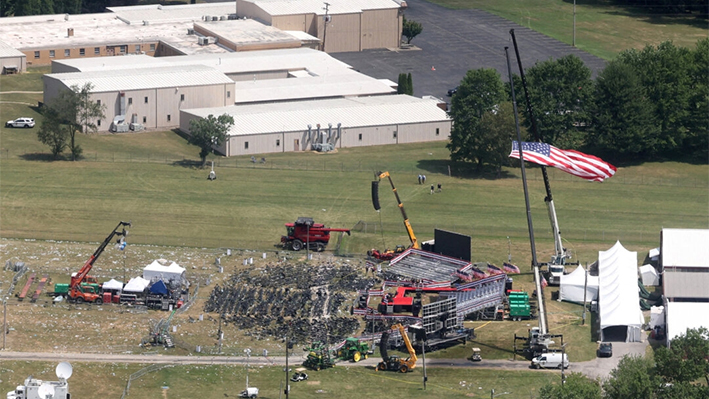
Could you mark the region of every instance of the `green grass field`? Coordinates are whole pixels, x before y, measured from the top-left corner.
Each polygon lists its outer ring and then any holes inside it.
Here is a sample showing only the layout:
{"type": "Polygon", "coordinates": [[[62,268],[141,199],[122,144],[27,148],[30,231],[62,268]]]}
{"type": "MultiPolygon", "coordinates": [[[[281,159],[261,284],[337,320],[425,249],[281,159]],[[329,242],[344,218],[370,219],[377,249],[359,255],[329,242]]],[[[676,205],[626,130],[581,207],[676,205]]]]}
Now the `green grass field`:
{"type": "MultiPolygon", "coordinates": [[[[463,369],[427,368],[428,379],[427,390],[423,390],[421,366],[408,374],[377,372],[370,368],[339,366],[318,372],[308,372],[310,379],[304,382],[291,383],[290,398],[344,398],[361,397],[370,398],[391,397],[424,398],[436,397],[444,398],[489,397],[492,388],[498,393],[507,392],[506,398],[528,398],[537,394],[540,387],[545,383],[559,380],[558,371],[505,371],[478,369],[474,371],[463,369]]],[[[176,366],[149,373],[132,382],[128,398],[201,398],[205,399],[234,398],[245,388],[246,366],[176,366]]],[[[147,365],[75,363],[73,375],[69,381],[72,397],[84,398],[101,397],[108,399],[120,399],[127,377],[147,365]]],[[[54,373],[55,364],[36,362],[4,362],[0,367],[0,390],[6,392],[12,390],[31,374],[38,378],[51,381],[56,380],[54,373]]],[[[284,379],[283,369],[279,367],[250,367],[249,372],[249,385],[260,388],[259,398],[277,399],[284,379]]]]}
{"type": "MultiPolygon", "coordinates": [[[[642,7],[632,8],[618,6],[609,1],[601,0],[585,0],[576,2],[576,47],[605,59],[613,59],[620,51],[632,48],[640,49],[648,45],[656,45],[664,41],[672,40],[676,45],[693,48],[698,40],[709,36],[709,29],[706,20],[690,14],[678,14],[672,15],[652,14],[642,7]]],[[[474,0],[432,0],[432,2],[454,9],[482,9],[554,38],[568,44],[573,43],[573,1],[565,0],[500,0],[496,1],[474,0]]]]}

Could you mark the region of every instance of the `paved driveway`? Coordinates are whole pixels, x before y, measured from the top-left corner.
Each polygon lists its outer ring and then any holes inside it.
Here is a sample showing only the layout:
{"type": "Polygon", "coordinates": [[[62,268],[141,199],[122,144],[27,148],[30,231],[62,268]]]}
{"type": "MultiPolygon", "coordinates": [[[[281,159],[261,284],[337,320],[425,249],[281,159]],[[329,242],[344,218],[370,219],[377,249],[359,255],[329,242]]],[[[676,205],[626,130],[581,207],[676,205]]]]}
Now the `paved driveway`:
{"type": "Polygon", "coordinates": [[[507,82],[507,71],[504,47],[509,45],[513,73],[519,74],[509,31],[514,28],[524,68],[528,68],[536,62],[573,54],[582,59],[595,74],[604,68],[605,61],[578,49],[494,15],[478,10],[452,10],[421,0],[407,0],[408,8],[405,12],[406,18],[422,23],[424,31],[411,42],[420,50],[373,50],[349,53],[335,53],[331,55],[367,75],[377,78],[385,78],[397,82],[399,73],[411,73],[415,96],[431,95],[445,100],[447,89],[457,86],[468,70],[482,68],[495,68],[507,82]]]}

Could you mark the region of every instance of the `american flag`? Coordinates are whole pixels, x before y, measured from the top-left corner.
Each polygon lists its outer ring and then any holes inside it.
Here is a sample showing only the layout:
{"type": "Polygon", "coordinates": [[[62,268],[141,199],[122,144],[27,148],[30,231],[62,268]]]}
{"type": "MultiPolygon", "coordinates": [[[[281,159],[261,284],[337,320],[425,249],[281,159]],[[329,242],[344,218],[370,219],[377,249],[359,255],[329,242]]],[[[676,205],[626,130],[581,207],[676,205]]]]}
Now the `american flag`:
{"type": "MultiPolygon", "coordinates": [[[[522,147],[524,159],[526,161],[543,165],[555,167],[573,175],[577,176],[590,181],[602,181],[614,175],[617,169],[616,167],[594,156],[586,154],[573,150],[562,150],[545,143],[533,142],[523,142],[522,147]]],[[[517,141],[513,141],[513,145],[510,157],[519,159],[519,146],[517,141]]]]}
{"type": "Polygon", "coordinates": [[[472,275],[477,279],[481,279],[487,277],[487,275],[481,270],[476,267],[472,267],[471,270],[472,275]]]}
{"type": "Polygon", "coordinates": [[[509,273],[520,273],[520,269],[516,266],[510,263],[504,262],[503,265],[504,270],[508,272],[509,273]]]}
{"type": "Polygon", "coordinates": [[[487,270],[490,275],[495,275],[504,274],[504,272],[498,267],[492,264],[488,263],[487,266],[487,270]]]}

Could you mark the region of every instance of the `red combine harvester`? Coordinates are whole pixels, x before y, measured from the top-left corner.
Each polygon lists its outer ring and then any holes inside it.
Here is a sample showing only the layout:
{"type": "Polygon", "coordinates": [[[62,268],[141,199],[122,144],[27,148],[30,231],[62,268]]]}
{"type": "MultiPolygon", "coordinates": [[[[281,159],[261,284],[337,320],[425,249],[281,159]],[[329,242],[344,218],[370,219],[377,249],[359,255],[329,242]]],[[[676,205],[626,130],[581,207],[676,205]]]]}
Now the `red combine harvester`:
{"type": "Polygon", "coordinates": [[[280,238],[284,248],[299,251],[308,245],[310,250],[320,252],[324,251],[330,239],[330,232],[342,232],[350,235],[350,229],[341,229],[327,228],[322,224],[314,223],[313,218],[300,217],[293,223],[289,223],[285,224],[287,231],[287,235],[280,238]]]}

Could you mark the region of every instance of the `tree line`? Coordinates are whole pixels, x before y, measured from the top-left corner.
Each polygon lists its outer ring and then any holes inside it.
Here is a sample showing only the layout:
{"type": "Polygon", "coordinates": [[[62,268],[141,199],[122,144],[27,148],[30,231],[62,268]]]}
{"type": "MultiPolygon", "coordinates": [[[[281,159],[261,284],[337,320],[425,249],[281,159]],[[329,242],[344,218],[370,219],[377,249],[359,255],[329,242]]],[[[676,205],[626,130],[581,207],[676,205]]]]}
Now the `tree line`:
{"type": "MultiPolygon", "coordinates": [[[[648,160],[674,160],[707,162],[709,152],[709,39],[702,39],[691,49],[676,46],[671,42],[624,51],[606,65],[593,81],[589,68],[575,55],[539,62],[524,71],[531,104],[540,140],[562,149],[574,149],[594,154],[614,163],[624,163],[648,160]]],[[[452,100],[450,115],[454,122],[449,147],[452,161],[472,162],[480,169],[493,167],[497,169],[510,164],[509,154],[512,139],[516,137],[509,83],[504,83],[496,70],[483,68],[468,71],[452,100]]],[[[520,77],[512,75],[524,140],[533,141],[530,134],[531,124],[520,77]]]]}
{"type": "Polygon", "coordinates": [[[622,358],[607,380],[602,381],[590,379],[582,374],[574,373],[567,377],[563,384],[547,384],[540,389],[540,399],[705,399],[709,398],[709,333],[705,327],[697,329],[688,329],[686,333],[673,339],[669,348],[662,346],[655,350],[654,358],[635,356],[626,356],[622,358]]]}

